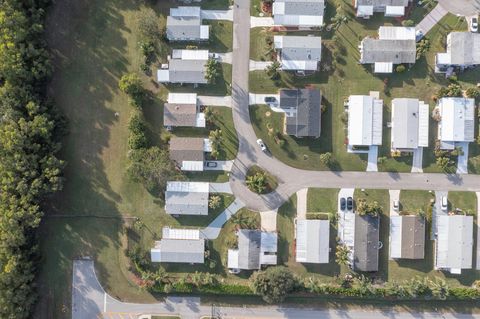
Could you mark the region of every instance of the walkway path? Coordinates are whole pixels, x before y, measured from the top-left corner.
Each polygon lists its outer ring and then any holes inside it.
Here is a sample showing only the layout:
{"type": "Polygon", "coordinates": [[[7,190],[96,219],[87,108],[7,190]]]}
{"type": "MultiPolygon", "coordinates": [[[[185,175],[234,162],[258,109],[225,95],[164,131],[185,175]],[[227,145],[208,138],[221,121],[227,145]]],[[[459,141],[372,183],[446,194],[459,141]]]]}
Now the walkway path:
{"type": "Polygon", "coordinates": [[[369,172],[374,172],[378,171],[378,146],[375,145],[374,147],[373,145],[369,147],[367,164],[367,168],[366,171],[369,172]]]}
{"type": "MultiPolygon", "coordinates": [[[[198,319],[204,316],[212,316],[212,307],[208,304],[202,304],[200,298],[192,297],[168,297],[156,303],[145,304],[121,302],[108,295],[101,286],[97,278],[92,260],[74,260],[73,265],[72,302],[72,319],[138,319],[141,315],[152,314],[167,316],[181,315],[181,319],[198,319]]],[[[349,318],[362,319],[434,319],[438,318],[449,319],[479,319],[480,315],[470,314],[427,312],[417,313],[412,311],[406,312],[401,312],[390,309],[353,309],[345,310],[341,308],[337,309],[317,309],[307,306],[298,308],[275,306],[230,306],[215,307],[215,313],[223,318],[263,318],[282,319],[291,318],[314,319],[345,319],[349,318]]]]}
{"type": "MultiPolygon", "coordinates": [[[[390,208],[390,216],[398,216],[398,211],[395,211],[394,206],[394,200],[399,201],[400,197],[400,190],[389,190],[390,208]]],[[[400,210],[400,207],[399,208],[400,210]]]]}
{"type": "Polygon", "coordinates": [[[435,201],[434,205],[432,209],[432,223],[431,236],[431,240],[437,239],[436,238],[436,234],[438,233],[437,226],[437,221],[438,217],[443,215],[447,215],[448,212],[443,210],[442,209],[441,207],[442,197],[447,197],[448,199],[448,192],[446,191],[436,191],[435,194],[435,201]]]}
{"type": "Polygon", "coordinates": [[[233,215],[238,211],[246,205],[238,199],[235,199],[232,203],[205,228],[201,232],[204,238],[209,239],[215,239],[218,237],[223,226],[231,217],[233,215]]]}
{"type": "MultiPolygon", "coordinates": [[[[416,27],[416,31],[421,30],[425,36],[428,32],[429,32],[431,28],[441,20],[448,12],[441,4],[437,4],[435,8],[426,16],[424,18],[416,27]]],[[[449,0],[447,1],[451,1],[453,0],[449,0]]]]}
{"type": "Polygon", "coordinates": [[[274,21],[273,18],[269,17],[250,17],[249,15],[248,19],[250,19],[251,23],[250,21],[251,28],[258,27],[270,27],[274,25],[274,21]]]}
{"type": "Polygon", "coordinates": [[[469,147],[469,143],[467,142],[460,142],[455,144],[456,147],[460,147],[462,150],[462,155],[461,153],[458,157],[457,164],[457,169],[456,173],[459,174],[468,174],[468,165],[469,147]]]}
{"type": "Polygon", "coordinates": [[[413,155],[411,172],[414,173],[422,173],[423,171],[423,147],[419,147],[413,151],[413,155]]]}
{"type": "Polygon", "coordinates": [[[263,71],[270,65],[274,63],[271,61],[259,61],[249,60],[249,71],[263,71]]]}

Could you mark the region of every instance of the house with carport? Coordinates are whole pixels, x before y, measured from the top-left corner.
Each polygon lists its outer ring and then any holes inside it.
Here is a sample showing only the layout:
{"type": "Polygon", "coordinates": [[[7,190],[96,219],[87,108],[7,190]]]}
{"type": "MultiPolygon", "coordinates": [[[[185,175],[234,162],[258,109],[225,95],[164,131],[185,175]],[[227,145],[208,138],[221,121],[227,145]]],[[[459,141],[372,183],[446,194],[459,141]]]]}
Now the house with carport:
{"type": "Polygon", "coordinates": [[[204,264],[205,255],[205,240],[202,238],[198,229],[177,229],[166,227],[162,228],[162,239],[156,242],[150,252],[152,262],[168,263],[204,264]]]}

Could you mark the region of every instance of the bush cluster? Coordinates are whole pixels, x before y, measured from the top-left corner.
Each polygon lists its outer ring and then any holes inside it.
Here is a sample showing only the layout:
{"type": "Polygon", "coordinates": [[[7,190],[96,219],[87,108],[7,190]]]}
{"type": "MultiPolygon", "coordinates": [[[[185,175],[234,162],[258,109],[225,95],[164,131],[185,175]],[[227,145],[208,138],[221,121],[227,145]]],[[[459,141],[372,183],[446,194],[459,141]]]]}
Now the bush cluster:
{"type": "Polygon", "coordinates": [[[48,195],[62,188],[63,183],[62,172],[64,164],[57,156],[60,149],[59,137],[64,133],[63,121],[46,97],[45,88],[52,70],[46,43],[43,37],[45,12],[48,1],[32,1],[4,0],[0,3],[0,107],[2,119],[0,123],[0,296],[0,318],[29,318],[35,299],[34,285],[38,252],[35,231],[43,217],[42,204],[48,195]]]}

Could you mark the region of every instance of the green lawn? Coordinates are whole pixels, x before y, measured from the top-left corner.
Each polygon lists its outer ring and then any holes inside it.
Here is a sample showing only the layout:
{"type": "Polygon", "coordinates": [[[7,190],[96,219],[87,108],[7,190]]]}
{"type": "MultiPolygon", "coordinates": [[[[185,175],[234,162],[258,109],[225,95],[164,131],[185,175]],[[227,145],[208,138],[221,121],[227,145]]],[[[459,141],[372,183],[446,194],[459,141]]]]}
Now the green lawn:
{"type": "Polygon", "coordinates": [[[333,169],[346,170],[362,171],[366,169],[366,155],[350,154],[346,152],[346,148],[343,146],[343,129],[342,125],[335,125],[334,120],[340,114],[335,114],[335,110],[330,107],[322,115],[322,134],[319,139],[309,138],[296,138],[282,133],[284,124],[284,115],[281,113],[272,112],[267,105],[255,105],[250,107],[250,115],[256,135],[263,140],[274,157],[291,166],[303,169],[314,170],[328,170],[330,168],[320,162],[319,158],[320,154],[327,152],[332,152],[334,160],[333,169]],[[283,140],[285,141],[283,145],[276,143],[275,134],[281,134],[283,140]],[[336,148],[331,145],[342,145],[341,147],[336,148]],[[340,139],[338,135],[342,135],[340,139]]]}
{"type": "Polygon", "coordinates": [[[338,209],[338,195],[339,189],[314,188],[309,188],[307,198],[307,212],[323,212],[336,213],[338,209]]]}
{"type": "Polygon", "coordinates": [[[231,1],[227,0],[203,0],[200,4],[202,8],[202,9],[206,9],[213,10],[218,9],[216,10],[224,9],[226,10],[231,5],[231,1]]]}
{"type": "MultiPolygon", "coordinates": [[[[341,1],[342,5],[346,10],[348,16],[352,17],[347,24],[341,26],[337,32],[315,32],[322,36],[323,49],[321,71],[311,76],[298,77],[288,72],[282,72],[279,80],[271,80],[264,71],[250,72],[250,91],[258,93],[274,93],[283,88],[314,86],[320,88],[328,109],[322,120],[321,144],[314,140],[305,140],[302,146],[313,151],[309,153],[292,145],[286,145],[282,151],[272,143],[272,139],[264,139],[269,147],[273,147],[273,155],[288,164],[299,168],[320,170],[325,168],[320,166],[317,160],[315,165],[308,161],[297,160],[304,155],[317,155],[322,151],[331,151],[339,164],[331,169],[354,170],[366,170],[366,156],[347,154],[345,147],[346,132],[339,120],[344,110],[342,102],[352,94],[368,94],[371,90],[378,91],[385,104],[383,116],[384,132],[382,145],[379,150],[379,156],[387,158],[379,167],[379,171],[407,172],[411,171],[412,155],[393,159],[390,155],[390,130],[386,124],[391,121],[391,99],[398,97],[414,97],[431,104],[432,110],[434,104],[431,97],[440,87],[449,84],[443,75],[434,73],[435,53],[445,51],[444,39],[451,30],[466,30],[466,24],[464,20],[452,15],[447,15],[426,35],[431,41],[431,48],[426,57],[421,59],[410,69],[403,73],[395,73],[391,75],[377,75],[372,73],[371,67],[358,64],[359,54],[357,47],[365,36],[376,36],[380,25],[399,25],[399,21],[376,14],[370,20],[356,19],[350,1],[341,1]],[[338,46],[340,55],[336,58],[331,54],[338,46]],[[339,38],[338,43],[331,39],[334,33],[339,38]],[[388,90],[384,91],[384,79],[388,81],[388,90]],[[328,125],[334,121],[335,125],[328,125]]],[[[266,38],[272,36],[260,27],[251,30],[251,58],[261,60],[270,60],[266,38]]],[[[424,150],[424,164],[426,172],[442,172],[435,163],[433,149],[436,133],[436,123],[430,121],[430,147],[424,150]]],[[[478,77],[474,80],[475,69],[459,74],[459,82],[465,86],[478,82],[478,77]]],[[[480,148],[474,147],[470,162],[471,171],[476,170],[480,162],[480,148]]],[[[412,18],[415,22],[431,8],[419,8],[413,9],[412,18]]],[[[262,110],[255,113],[256,123],[261,120],[268,121],[262,110]]],[[[331,0],[327,6],[327,16],[332,16],[335,10],[331,0]]],[[[258,135],[266,138],[266,128],[256,125],[258,135]]],[[[283,126],[276,126],[279,130],[283,126]]]]}
{"type": "Polygon", "coordinates": [[[182,137],[208,137],[209,132],[212,130],[221,129],[223,138],[219,149],[219,153],[218,160],[231,160],[235,159],[238,149],[238,140],[236,131],[233,122],[232,113],[231,108],[225,107],[212,107],[214,121],[205,128],[175,128],[171,131],[173,136],[182,137]]]}
{"type": "Polygon", "coordinates": [[[209,40],[205,42],[180,42],[168,43],[169,47],[177,49],[183,49],[189,46],[193,46],[199,49],[206,49],[210,51],[210,52],[221,53],[231,52],[233,49],[233,22],[229,21],[221,20],[203,20],[202,24],[206,25],[210,25],[210,31],[209,40]]]}
{"type": "Polygon", "coordinates": [[[434,194],[427,191],[419,190],[402,190],[400,193],[400,210],[414,213],[420,210],[424,211],[426,213],[431,209],[431,205],[430,200],[435,199],[434,194]]]}
{"type": "Polygon", "coordinates": [[[227,194],[212,194],[220,196],[221,200],[221,205],[217,208],[213,209],[209,208],[208,216],[180,216],[176,218],[182,227],[183,226],[206,227],[231,204],[235,200],[234,196],[227,194]]]}

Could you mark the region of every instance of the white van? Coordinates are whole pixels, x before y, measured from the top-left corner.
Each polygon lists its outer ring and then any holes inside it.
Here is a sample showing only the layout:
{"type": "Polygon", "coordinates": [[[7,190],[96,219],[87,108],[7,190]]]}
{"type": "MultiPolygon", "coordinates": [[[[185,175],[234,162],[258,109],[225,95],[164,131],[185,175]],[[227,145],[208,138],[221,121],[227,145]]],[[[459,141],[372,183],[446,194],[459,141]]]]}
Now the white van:
{"type": "Polygon", "coordinates": [[[448,200],[446,196],[443,196],[441,200],[441,208],[443,211],[447,211],[448,209],[448,200]]]}

